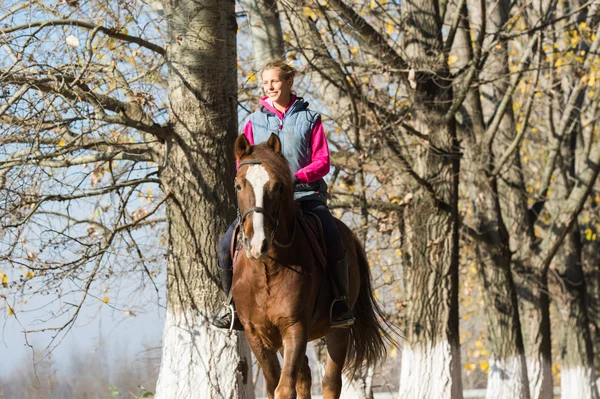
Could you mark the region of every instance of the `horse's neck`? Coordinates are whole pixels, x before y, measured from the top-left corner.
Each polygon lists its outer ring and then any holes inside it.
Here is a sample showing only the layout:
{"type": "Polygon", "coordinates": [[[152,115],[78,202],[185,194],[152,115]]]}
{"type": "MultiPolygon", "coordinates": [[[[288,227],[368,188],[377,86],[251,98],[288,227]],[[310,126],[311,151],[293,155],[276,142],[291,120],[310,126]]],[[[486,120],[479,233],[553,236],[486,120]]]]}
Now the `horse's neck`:
{"type": "Polygon", "coordinates": [[[298,228],[296,218],[299,217],[301,211],[298,206],[294,202],[293,206],[285,208],[281,210],[280,217],[279,226],[274,238],[277,242],[284,245],[289,243],[293,240],[295,235],[298,232],[294,231],[298,228]]]}

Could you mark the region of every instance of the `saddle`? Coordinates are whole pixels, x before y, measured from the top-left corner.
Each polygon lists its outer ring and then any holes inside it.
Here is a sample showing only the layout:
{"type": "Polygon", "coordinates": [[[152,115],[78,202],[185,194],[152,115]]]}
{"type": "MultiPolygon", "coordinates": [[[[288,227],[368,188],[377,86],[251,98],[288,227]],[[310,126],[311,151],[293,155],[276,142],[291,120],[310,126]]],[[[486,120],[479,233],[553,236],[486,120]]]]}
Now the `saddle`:
{"type": "MultiPolygon", "coordinates": [[[[327,252],[324,232],[320,220],[316,214],[306,211],[302,211],[296,220],[297,228],[301,229],[309,241],[320,266],[326,271],[327,266],[327,252]]],[[[238,256],[243,247],[243,245],[240,239],[240,226],[239,222],[234,231],[230,252],[233,260],[234,266],[238,256]]]]}

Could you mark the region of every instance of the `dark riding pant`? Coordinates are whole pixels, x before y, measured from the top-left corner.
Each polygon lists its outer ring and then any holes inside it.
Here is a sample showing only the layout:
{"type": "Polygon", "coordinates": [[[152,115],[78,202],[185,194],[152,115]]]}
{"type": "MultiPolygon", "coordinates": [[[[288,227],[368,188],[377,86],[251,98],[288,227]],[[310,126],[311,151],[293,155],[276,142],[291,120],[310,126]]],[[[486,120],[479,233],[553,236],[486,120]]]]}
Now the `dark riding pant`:
{"type": "Polygon", "coordinates": [[[229,227],[226,232],[221,239],[218,246],[218,264],[220,268],[227,269],[231,269],[233,266],[233,262],[230,251],[232,243],[233,235],[235,228],[238,223],[238,219],[236,218],[229,227]]]}
{"type": "MultiPolygon", "coordinates": [[[[334,219],[326,205],[318,200],[308,200],[297,202],[303,211],[308,211],[315,214],[320,219],[323,229],[326,243],[327,253],[327,261],[332,262],[337,261],[343,258],[345,254],[345,250],[341,236],[334,219]]],[[[238,222],[236,218],[227,230],[221,239],[218,246],[218,255],[219,267],[226,269],[230,269],[234,266],[230,251],[232,242],[234,229],[238,222]]]]}

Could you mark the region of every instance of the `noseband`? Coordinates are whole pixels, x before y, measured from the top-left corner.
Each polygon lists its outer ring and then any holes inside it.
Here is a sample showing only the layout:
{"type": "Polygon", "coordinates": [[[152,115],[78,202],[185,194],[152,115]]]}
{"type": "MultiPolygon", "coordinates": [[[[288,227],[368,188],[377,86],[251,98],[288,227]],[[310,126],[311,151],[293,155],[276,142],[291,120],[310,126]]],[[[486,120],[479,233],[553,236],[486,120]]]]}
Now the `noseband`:
{"type": "MultiPolygon", "coordinates": [[[[267,217],[273,226],[273,229],[271,233],[271,241],[274,242],[274,236],[278,228],[279,224],[279,216],[280,208],[283,197],[281,195],[275,211],[272,215],[268,214],[263,207],[251,207],[242,214],[240,212],[239,192],[236,188],[237,207],[237,211],[238,223],[243,226],[246,218],[249,214],[254,212],[261,213],[267,217]]],[[[240,168],[244,165],[257,165],[262,164],[262,161],[256,160],[247,160],[240,162],[239,167],[240,168]]],[[[244,228],[241,228],[241,232],[243,237],[245,238],[244,228]]]]}

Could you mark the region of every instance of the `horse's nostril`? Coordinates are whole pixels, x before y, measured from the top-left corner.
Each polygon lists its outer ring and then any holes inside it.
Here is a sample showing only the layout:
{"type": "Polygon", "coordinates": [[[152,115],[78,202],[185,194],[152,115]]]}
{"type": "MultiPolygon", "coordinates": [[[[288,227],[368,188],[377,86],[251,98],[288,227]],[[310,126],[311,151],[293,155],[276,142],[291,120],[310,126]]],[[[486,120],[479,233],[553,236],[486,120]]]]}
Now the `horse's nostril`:
{"type": "Polygon", "coordinates": [[[247,248],[251,247],[250,246],[250,240],[246,237],[244,237],[244,246],[247,248]]]}

